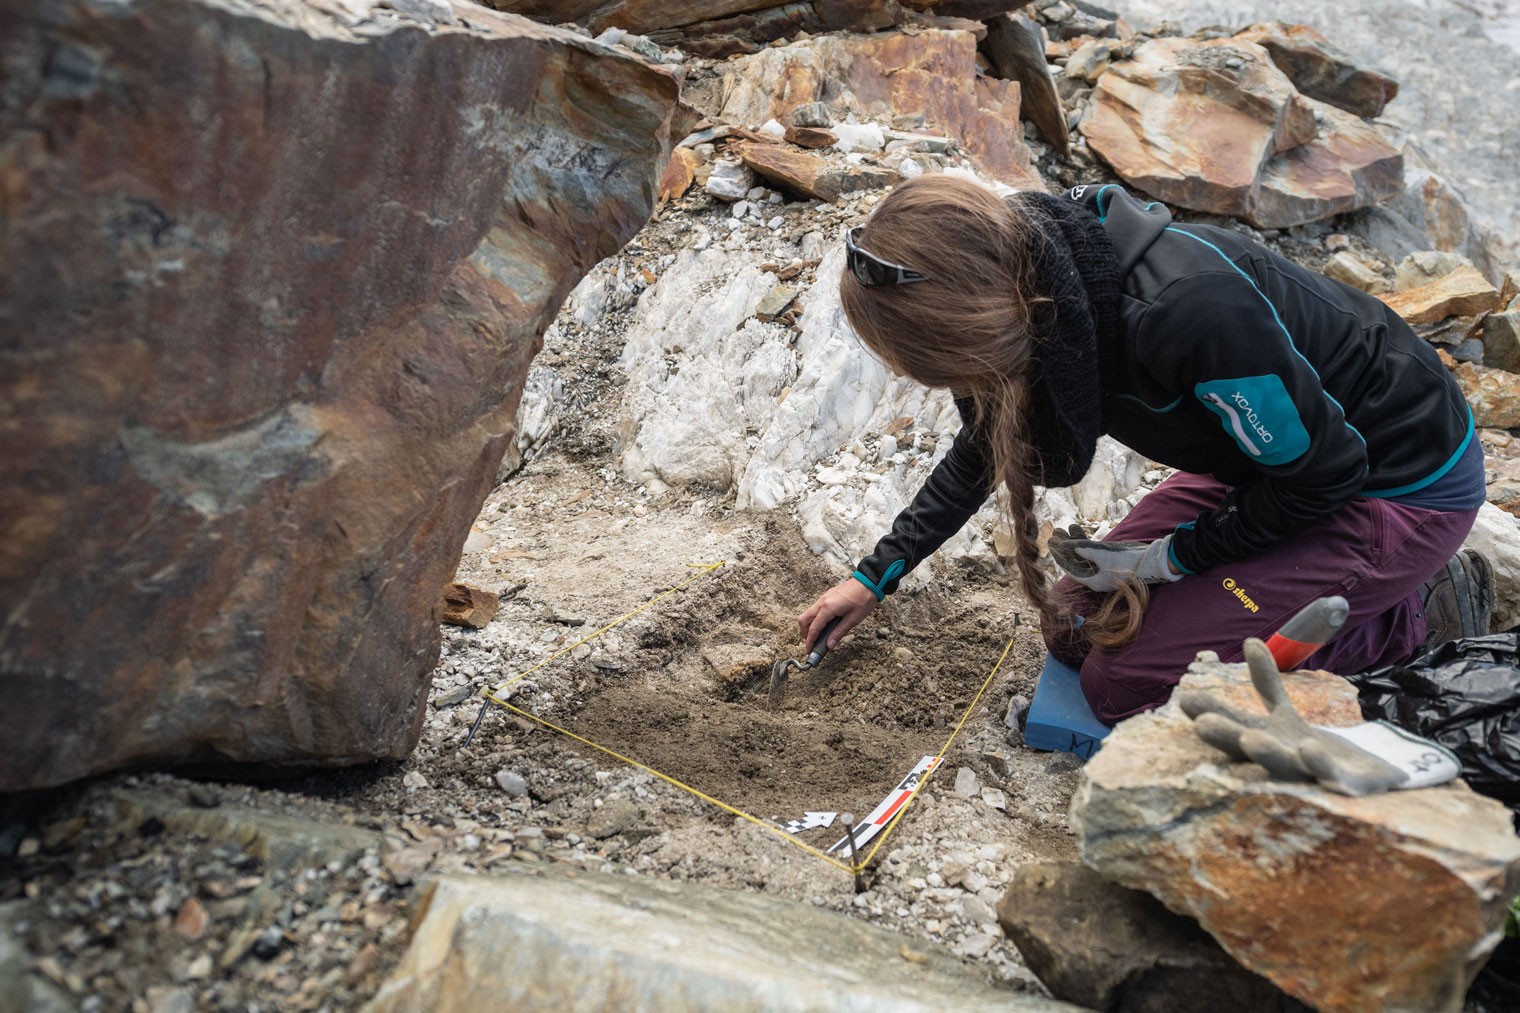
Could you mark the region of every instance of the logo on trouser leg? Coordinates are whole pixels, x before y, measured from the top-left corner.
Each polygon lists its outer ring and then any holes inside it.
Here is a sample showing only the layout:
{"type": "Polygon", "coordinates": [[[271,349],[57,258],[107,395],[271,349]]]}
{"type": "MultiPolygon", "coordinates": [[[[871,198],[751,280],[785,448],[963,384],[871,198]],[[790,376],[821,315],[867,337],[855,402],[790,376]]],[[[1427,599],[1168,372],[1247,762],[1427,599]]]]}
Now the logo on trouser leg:
{"type": "Polygon", "coordinates": [[[1243,589],[1239,587],[1233,578],[1225,577],[1222,582],[1223,588],[1229,592],[1249,611],[1253,613],[1259,612],[1260,607],[1243,589]]]}

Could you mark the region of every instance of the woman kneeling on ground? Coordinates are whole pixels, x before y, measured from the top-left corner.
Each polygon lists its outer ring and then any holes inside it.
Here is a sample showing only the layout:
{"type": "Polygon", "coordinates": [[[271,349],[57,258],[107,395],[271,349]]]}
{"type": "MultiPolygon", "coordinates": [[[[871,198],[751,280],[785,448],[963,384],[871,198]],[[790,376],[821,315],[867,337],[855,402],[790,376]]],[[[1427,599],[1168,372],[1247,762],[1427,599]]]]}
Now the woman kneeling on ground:
{"type": "Polygon", "coordinates": [[[1267,637],[1316,597],[1342,594],[1352,610],[1340,635],[1304,665],[1348,674],[1407,659],[1448,639],[1487,632],[1493,582],[1486,560],[1460,547],[1486,497],[1482,453],[1467,404],[1433,349],[1380,300],[1307,270],[1228,229],[1174,223],[1165,207],[1138,202],[1117,186],[1079,186],[1059,197],[1029,191],[1005,198],[964,179],[940,175],[909,180],[883,200],[863,227],[849,230],[841,294],[847,317],[860,340],[896,373],[953,393],[964,426],[915,497],[852,576],[826,592],[798,618],[809,647],[830,619],[842,616],[831,646],[897,588],[900,579],[965,524],[1000,483],[1007,493],[1019,575],[1055,657],[1081,671],[1081,687],[1096,716],[1108,724],[1162,704],[1200,649],[1239,661],[1245,637],[1267,637]],[[1034,486],[1069,486],[1085,475],[1103,433],[1175,470],[1100,542],[1058,530],[1056,556],[1074,570],[1050,589],[1039,562],[1034,486]]]}

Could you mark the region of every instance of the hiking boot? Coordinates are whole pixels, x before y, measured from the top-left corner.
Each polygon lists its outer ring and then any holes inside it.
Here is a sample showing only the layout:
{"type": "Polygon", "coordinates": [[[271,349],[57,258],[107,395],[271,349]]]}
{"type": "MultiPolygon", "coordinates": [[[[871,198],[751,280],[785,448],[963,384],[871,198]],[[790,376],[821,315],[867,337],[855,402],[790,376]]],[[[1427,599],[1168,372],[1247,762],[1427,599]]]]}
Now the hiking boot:
{"type": "Polygon", "coordinates": [[[1428,633],[1425,645],[1426,652],[1448,642],[1461,638],[1484,636],[1489,633],[1495,595],[1492,569],[1486,558],[1474,550],[1464,548],[1446,564],[1444,568],[1422,586],[1420,594],[1428,626],[1428,633]]]}

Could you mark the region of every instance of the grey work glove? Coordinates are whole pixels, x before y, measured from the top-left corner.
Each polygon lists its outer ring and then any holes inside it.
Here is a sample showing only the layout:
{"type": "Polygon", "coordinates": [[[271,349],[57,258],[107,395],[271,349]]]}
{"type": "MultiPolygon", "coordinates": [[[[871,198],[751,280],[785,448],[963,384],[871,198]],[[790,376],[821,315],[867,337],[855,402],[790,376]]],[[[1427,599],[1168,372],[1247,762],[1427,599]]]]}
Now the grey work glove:
{"type": "MultiPolygon", "coordinates": [[[[1444,763],[1434,752],[1450,755],[1434,744],[1374,723],[1336,732],[1308,724],[1294,708],[1283,687],[1277,666],[1264,642],[1253,638],[1244,641],[1244,651],[1254,687],[1269,711],[1265,717],[1239,712],[1206,693],[1184,692],[1177,699],[1182,710],[1194,720],[1194,728],[1205,742],[1239,760],[1259,763],[1277,780],[1316,781],[1323,787],[1352,797],[1414,786],[1410,774],[1425,774],[1427,767],[1444,763]],[[1404,747],[1415,743],[1416,755],[1407,760],[1396,749],[1388,753],[1406,764],[1405,768],[1353,744],[1345,735],[1371,728],[1401,741],[1404,747]]],[[[1440,779],[1457,776],[1453,757],[1450,772],[1440,779]]],[[[1420,783],[1440,783],[1421,775],[1420,783]]]]}
{"type": "Polygon", "coordinates": [[[1171,535],[1153,541],[1107,542],[1089,539],[1079,524],[1072,524],[1068,532],[1056,527],[1049,540],[1050,551],[1057,564],[1076,580],[1092,590],[1104,592],[1117,590],[1122,579],[1131,578],[1150,584],[1173,582],[1181,579],[1182,574],[1173,573],[1168,564],[1171,535]]]}

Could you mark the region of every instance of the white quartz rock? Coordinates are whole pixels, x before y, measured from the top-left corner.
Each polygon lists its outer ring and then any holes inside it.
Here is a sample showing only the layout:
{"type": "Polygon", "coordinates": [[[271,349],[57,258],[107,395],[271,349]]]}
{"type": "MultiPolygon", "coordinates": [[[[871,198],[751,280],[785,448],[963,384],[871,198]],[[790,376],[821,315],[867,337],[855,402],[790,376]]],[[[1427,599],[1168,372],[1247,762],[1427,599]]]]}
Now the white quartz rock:
{"type": "Polygon", "coordinates": [[[752,170],[740,162],[732,160],[721,160],[714,163],[708,180],[705,186],[706,192],[722,200],[733,202],[743,199],[755,185],[756,177],[752,170]]]}
{"type": "MultiPolygon", "coordinates": [[[[564,395],[564,385],[553,369],[537,365],[530,367],[517,413],[515,437],[498,470],[498,481],[502,481],[521,466],[523,462],[533,457],[554,433],[559,421],[559,403],[564,395]]],[[[555,327],[551,327],[545,337],[546,344],[553,344],[555,337],[555,327]]]]}
{"type": "Polygon", "coordinates": [[[702,485],[721,490],[730,488],[749,458],[748,431],[768,419],[775,401],[794,373],[794,359],[786,344],[784,327],[754,320],[754,307],[774,283],[774,276],[759,270],[759,260],[710,249],[702,252],[684,251],[640,301],[628,331],[620,364],[629,376],[620,429],[624,435],[622,467],[626,477],[655,491],[686,485],[702,485]]]}
{"type": "Polygon", "coordinates": [[[842,152],[874,152],[881,151],[885,144],[885,136],[881,127],[873,123],[840,123],[831,128],[836,138],[834,148],[842,152]]]}
{"type": "Polygon", "coordinates": [[[1482,553],[1492,565],[1496,592],[1492,626],[1492,630],[1508,630],[1520,621],[1520,520],[1490,503],[1485,503],[1480,510],[1474,526],[1465,543],[1466,547],[1475,549],[1482,553]]]}
{"type": "MultiPolygon", "coordinates": [[[[619,425],[622,470],[627,478],[657,493],[689,484],[732,491],[741,510],[793,509],[810,547],[847,567],[870,551],[950,446],[962,423],[950,395],[895,376],[861,345],[848,326],[836,291],[844,254],[837,235],[821,235],[816,242],[824,256],[813,284],[798,293],[804,309],[795,335],[781,324],[764,324],[754,317],[755,306],[775,282],[759,265],[775,258],[739,243],[732,249],[684,250],[637,302],[620,364],[628,376],[619,425]]],[[[1078,520],[1097,534],[1122,517],[1142,489],[1145,461],[1106,438],[1085,481],[1068,490],[1041,490],[1036,503],[1040,520],[1064,526],[1078,520]]],[[[937,559],[1000,568],[992,538],[1000,517],[991,499],[970,523],[940,550],[937,559]]],[[[907,582],[910,586],[928,579],[934,567],[926,563],[907,582]]],[[[572,308],[589,303],[598,289],[572,296],[572,308]]]]}

